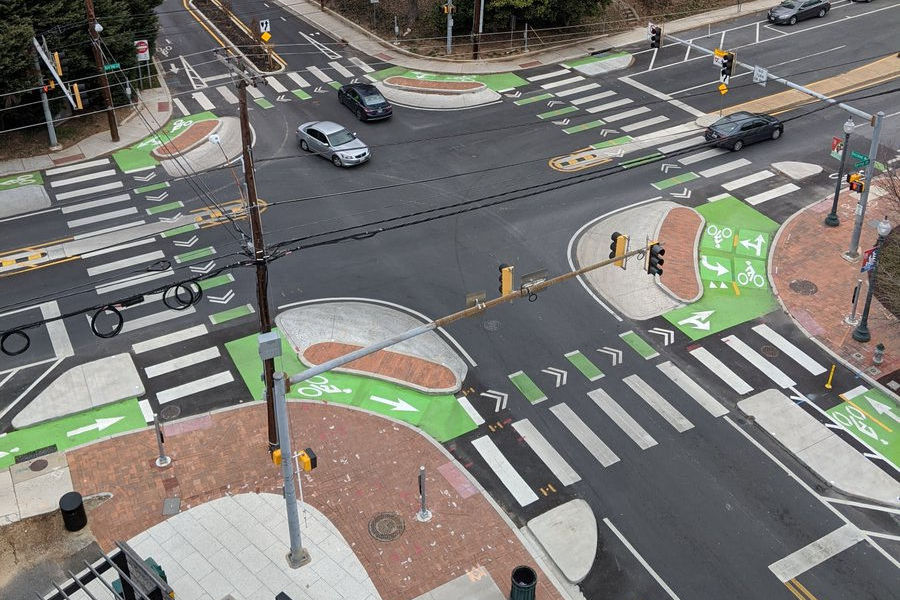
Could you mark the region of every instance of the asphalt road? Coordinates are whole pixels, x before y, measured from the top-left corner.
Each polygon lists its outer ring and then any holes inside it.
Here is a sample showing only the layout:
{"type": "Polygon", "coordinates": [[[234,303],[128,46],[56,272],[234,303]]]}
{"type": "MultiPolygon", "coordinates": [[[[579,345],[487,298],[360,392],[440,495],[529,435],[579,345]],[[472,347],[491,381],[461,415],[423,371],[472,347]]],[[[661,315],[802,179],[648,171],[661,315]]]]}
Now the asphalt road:
{"type": "MultiPolygon", "coordinates": [[[[499,390],[510,393],[510,405],[494,414],[492,401],[475,405],[488,423],[447,445],[519,525],[575,496],[587,499],[600,522],[600,551],[583,589],[588,598],[667,598],[664,583],[680,598],[791,598],[791,592],[769,572],[768,566],[845,523],[817,494],[835,495],[812,480],[792,458],[734,414],[715,419],[659,373],[658,362],[672,360],[734,412],[737,396],[691,363],[683,335],[664,347],[647,332],[657,321],[640,324],[617,320],[573,282],[541,293],[534,303],[518,302],[453,326],[451,332],[479,363],[465,383],[476,391],[499,390]],[[510,424],[527,418],[582,478],[565,486],[524,443],[510,424]],[[470,442],[487,435],[539,498],[522,507],[470,442]],[[550,409],[565,405],[617,454],[618,463],[602,468],[550,409]],[[626,408],[657,445],[642,450],[587,395],[600,388],[626,408]],[[678,408],[693,427],[680,433],[635,395],[624,379],[631,376],[645,381],[678,408]],[[619,335],[631,329],[650,340],[662,356],[649,361],[627,349],[621,365],[601,363],[596,348],[621,345],[619,335]],[[518,394],[507,376],[520,371],[529,373],[549,399],[533,405],[518,394]],[[563,359],[575,349],[591,356],[607,376],[591,383],[563,359]],[[556,388],[546,367],[568,368],[569,382],[556,388]],[[642,557],[639,561],[604,517],[642,557]],[[778,459],[800,477],[789,476],[774,460],[778,459]],[[767,457],[748,435],[772,454],[767,457]]],[[[269,285],[273,306],[313,298],[350,296],[386,300],[438,317],[463,307],[466,293],[485,290],[493,297],[499,263],[515,264],[518,274],[544,269],[556,274],[569,269],[567,247],[576,230],[596,216],[661,195],[651,184],[665,177],[656,162],[623,171],[598,168],[567,175],[548,168],[547,160],[620,135],[593,128],[565,134],[564,130],[598,118],[582,109],[555,118],[539,116],[556,108],[543,101],[517,105],[514,98],[476,110],[441,112],[397,108],[390,122],[357,123],[310,67],[345,82],[333,61],[360,77],[364,72],[351,56],[376,69],[385,67],[377,59],[359,55],[280,10],[237,1],[234,9],[241,18],[269,17],[278,53],[310,82],[309,99],[251,105],[258,192],[268,206],[263,216],[268,244],[295,251],[271,262],[269,285]],[[374,148],[371,163],[342,170],[297,148],[293,132],[299,122],[332,119],[353,129],[374,148]],[[309,43],[299,31],[320,42],[325,51],[309,43]],[[380,234],[378,227],[406,225],[380,234]]],[[[788,29],[763,26],[756,44],[757,16],[682,35],[712,45],[722,42],[738,51],[738,60],[764,65],[803,84],[824,78],[890,51],[900,12],[886,5],[837,3],[830,16],[788,29]]],[[[743,75],[724,100],[715,89],[717,73],[708,58],[685,60],[685,50],[668,46],[656,54],[636,46],[631,69],[594,79],[610,97],[630,100],[619,111],[646,106],[647,113],[624,122],[663,117],[656,130],[688,122],[696,115],[659,97],[668,93],[701,113],[779,91],[774,83],[762,89],[743,75]],[[654,94],[621,79],[623,75],[652,89],[654,94]]],[[[833,161],[828,157],[832,132],[839,132],[845,117],[837,108],[814,111],[815,105],[780,115],[787,122],[783,139],[747,148],[739,155],[758,168],[783,159],[823,164],[827,170],[796,193],[756,207],[778,223],[828,192],[833,161]]],[[[77,356],[57,368],[133,349],[134,343],[195,325],[207,325],[214,345],[254,331],[254,312],[212,328],[210,315],[254,302],[254,270],[236,265],[227,271],[234,297],[223,305],[205,299],[192,311],[167,320],[150,318],[145,326],[97,343],[83,314],[65,320],[77,356]]],[[[237,109],[213,88],[230,83],[223,78],[198,89],[186,70],[208,79],[226,72],[209,54],[215,44],[173,0],[162,6],[160,44],[170,87],[190,112],[195,112],[201,91],[219,116],[234,116],[237,109]]],[[[124,272],[90,274],[105,258],[69,262],[14,276],[4,306],[15,308],[55,298],[62,313],[123,298],[124,290],[100,294],[97,287],[146,270],[142,264],[124,272]]],[[[895,592],[896,566],[864,542],[801,575],[802,584],[819,598],[890,598],[895,592]]],[[[215,262],[215,270],[242,259],[239,230],[250,232],[246,220],[197,230],[195,246],[160,248],[175,270],[171,281],[215,262]],[[216,254],[176,261],[178,254],[207,247],[216,254]]],[[[54,361],[49,334],[38,327],[30,351],[18,357],[2,357],[4,428],[34,392],[28,385],[54,361]]],[[[167,191],[190,211],[240,197],[234,167],[171,182],[167,191]]],[[[232,382],[168,404],[168,419],[234,403],[245,396],[234,368],[224,357],[204,365],[202,374],[230,373],[232,382]]],[[[0,223],[9,247],[31,245],[72,234],[71,215],[58,211],[0,223]]],[[[838,512],[863,528],[896,535],[896,525],[879,513],[841,504],[838,512]]],[[[769,316],[727,332],[746,337],[751,324],[768,323],[821,362],[829,361],[781,318],[769,316]]],[[[713,178],[693,181],[685,205],[699,206],[722,188],[713,178]]],[[[197,375],[187,370],[159,381],[143,377],[148,390],[185,384],[197,375]]],[[[177,357],[174,349],[135,357],[140,367],[177,357]]],[[[894,94],[857,100],[865,111],[892,105],[894,94]]],[[[117,168],[116,178],[132,190],[144,184],[117,168]]],[[[522,99],[537,95],[548,77],[524,86],[522,99]]],[[[159,302],[136,306],[131,314],[153,317],[159,302]]],[[[850,99],[894,90],[887,84],[851,94],[850,99]]],[[[852,141],[853,149],[867,149],[865,126],[852,141]]],[[[801,390],[812,389],[811,379],[792,372],[801,390]]],[[[553,72],[555,66],[523,73],[527,78],[553,72]]],[[[885,540],[885,551],[897,559],[900,549],[885,540]]],[[[40,313],[32,307],[14,318],[36,318],[40,313]]],[[[681,158],[699,150],[690,146],[673,154],[681,158]]],[[[112,227],[132,216],[104,221],[112,227]]],[[[885,122],[896,133],[896,115],[885,122]]],[[[746,375],[761,390],[766,383],[746,375]]]]}

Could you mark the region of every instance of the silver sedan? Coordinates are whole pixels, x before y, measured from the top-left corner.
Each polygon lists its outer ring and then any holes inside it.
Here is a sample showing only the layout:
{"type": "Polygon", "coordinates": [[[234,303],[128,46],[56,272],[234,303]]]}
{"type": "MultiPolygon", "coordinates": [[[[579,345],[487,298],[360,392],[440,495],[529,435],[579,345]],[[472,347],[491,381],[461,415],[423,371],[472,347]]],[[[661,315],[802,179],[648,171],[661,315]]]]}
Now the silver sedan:
{"type": "Polygon", "coordinates": [[[301,124],[298,128],[296,133],[298,145],[302,150],[314,152],[325,158],[330,159],[335,166],[351,166],[360,164],[368,161],[371,155],[368,146],[358,138],[356,134],[336,123],[328,121],[315,121],[301,124]]]}

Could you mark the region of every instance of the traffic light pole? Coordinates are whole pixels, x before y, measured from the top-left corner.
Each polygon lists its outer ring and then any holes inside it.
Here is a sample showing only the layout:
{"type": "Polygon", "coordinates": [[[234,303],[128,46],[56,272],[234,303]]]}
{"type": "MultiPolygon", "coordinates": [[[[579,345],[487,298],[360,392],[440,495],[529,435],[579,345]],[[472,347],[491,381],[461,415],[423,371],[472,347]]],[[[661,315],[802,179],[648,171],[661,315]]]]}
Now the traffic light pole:
{"type": "MultiPolygon", "coordinates": [[[[850,128],[845,123],[845,129],[844,142],[841,154],[839,167],[832,207],[830,212],[826,217],[824,222],[827,226],[834,227],[839,226],[840,222],[837,213],[837,209],[844,168],[848,151],[850,134],[851,132],[850,128]]],[[[852,125],[852,120],[848,122],[852,125]]]]}
{"type": "Polygon", "coordinates": [[[855,220],[848,251],[842,255],[847,260],[852,262],[859,258],[859,243],[861,235],[861,231],[864,218],[875,165],[884,115],[884,111],[879,111],[875,116],[874,129],[869,152],[869,161],[866,167],[864,187],[855,211],[855,220]]]}

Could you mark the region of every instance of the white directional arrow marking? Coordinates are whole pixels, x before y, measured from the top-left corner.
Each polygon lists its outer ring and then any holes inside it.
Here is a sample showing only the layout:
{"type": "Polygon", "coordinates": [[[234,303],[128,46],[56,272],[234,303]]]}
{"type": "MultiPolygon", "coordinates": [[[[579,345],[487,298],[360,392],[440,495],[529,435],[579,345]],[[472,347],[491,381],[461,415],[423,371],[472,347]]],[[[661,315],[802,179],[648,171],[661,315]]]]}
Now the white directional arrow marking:
{"type": "Polygon", "coordinates": [[[173,74],[177,74],[180,70],[181,69],[174,64],[175,63],[170,63],[170,70],[173,74]]]}
{"type": "Polygon", "coordinates": [[[715,310],[711,310],[707,311],[699,311],[695,312],[689,317],[678,322],[679,325],[690,325],[696,329],[701,330],[710,330],[710,325],[709,318],[714,314],[715,310]]]}
{"type": "Polygon", "coordinates": [[[180,247],[191,247],[196,244],[199,239],[197,235],[193,235],[189,240],[185,241],[173,241],[174,245],[180,247]]]}
{"type": "Polygon", "coordinates": [[[677,198],[686,199],[691,197],[692,191],[685,187],[682,192],[670,192],[670,195],[677,198]]]}
{"type": "Polygon", "coordinates": [[[614,133],[618,131],[614,129],[608,129],[604,128],[602,129],[601,129],[600,133],[602,137],[606,137],[609,133],[614,133]]]}
{"type": "Polygon", "coordinates": [[[226,304],[235,297],[233,290],[228,290],[228,292],[222,296],[218,297],[209,295],[207,296],[210,302],[218,304],[226,304]]]}
{"type": "Polygon", "coordinates": [[[556,389],[562,386],[560,385],[565,385],[567,381],[567,372],[561,369],[553,367],[549,367],[541,371],[548,374],[549,374],[555,377],[556,380],[555,385],[556,389]]]}
{"type": "Polygon", "coordinates": [[[561,125],[568,125],[570,121],[568,118],[564,118],[566,119],[555,121],[553,121],[554,124],[561,125]]]}
{"type": "Polygon", "coordinates": [[[658,328],[653,328],[648,330],[650,333],[662,336],[663,340],[664,346],[666,346],[673,342],[675,336],[674,331],[668,329],[658,328]]]}
{"type": "Polygon", "coordinates": [[[160,194],[155,196],[151,196],[149,195],[145,196],[146,199],[151,201],[158,202],[167,198],[168,196],[168,191],[164,191],[160,194]]]}
{"type": "Polygon", "coordinates": [[[124,418],[125,417],[116,417],[112,418],[99,418],[92,424],[81,427],[67,432],[67,437],[71,437],[94,430],[101,431],[111,426],[124,418]]]}
{"type": "Polygon", "coordinates": [[[351,83],[359,83],[359,79],[357,78],[353,78],[352,80],[351,78],[351,83]]]}
{"type": "Polygon", "coordinates": [[[521,95],[521,91],[517,90],[515,92],[509,93],[504,94],[504,96],[511,98],[519,98],[521,95]]]}
{"type": "Polygon", "coordinates": [[[609,347],[604,347],[602,348],[598,348],[597,351],[606,354],[610,355],[612,358],[612,366],[616,366],[622,362],[622,358],[623,354],[621,350],[609,347]]]}
{"type": "Polygon", "coordinates": [[[716,264],[712,264],[708,261],[708,257],[702,254],[701,261],[702,266],[712,271],[716,271],[717,275],[721,276],[728,273],[729,269],[716,260],[716,264]]]}
{"type": "Polygon", "coordinates": [[[496,400],[495,413],[507,407],[508,394],[492,390],[487,390],[486,392],[482,392],[480,395],[488,398],[496,400]]]}
{"type": "Polygon", "coordinates": [[[215,266],[215,261],[211,261],[203,266],[189,266],[191,272],[196,273],[205,274],[210,272],[215,266]]]}
{"type": "Polygon", "coordinates": [[[564,104],[564,102],[562,101],[556,100],[552,100],[547,102],[547,106],[550,107],[554,106],[558,104],[564,104]]]}
{"type": "Polygon", "coordinates": [[[618,148],[618,149],[610,151],[613,157],[623,157],[625,152],[623,148],[618,148]]]}
{"type": "Polygon", "coordinates": [[[282,95],[278,95],[276,99],[277,102],[289,102],[292,101],[288,98],[286,98],[284,94],[280,94],[282,95]]]}
{"type": "Polygon", "coordinates": [[[765,242],[765,238],[760,234],[753,240],[740,240],[740,244],[746,248],[755,250],[756,255],[760,257],[762,250],[762,246],[765,242]]]}
{"type": "Polygon", "coordinates": [[[873,399],[867,396],[864,396],[870,404],[879,414],[883,415],[887,415],[896,422],[900,423],[900,417],[893,413],[893,409],[892,407],[873,399]]]}
{"type": "Polygon", "coordinates": [[[678,169],[682,168],[681,166],[674,164],[668,163],[664,163],[661,165],[661,169],[664,173],[668,173],[670,169],[676,168],[678,169]]]}
{"type": "Polygon", "coordinates": [[[140,176],[134,175],[133,178],[137,181],[144,182],[148,182],[156,177],[156,172],[154,171],[144,176],[140,176]]]}
{"type": "Polygon", "coordinates": [[[319,86],[317,87],[316,87],[314,91],[317,93],[325,93],[328,91],[319,86]]]}
{"type": "Polygon", "coordinates": [[[160,221],[163,222],[173,222],[177,220],[182,217],[182,213],[178,212],[177,214],[171,217],[160,217],[160,221]]]}
{"type": "Polygon", "coordinates": [[[381,397],[372,395],[370,398],[371,400],[391,406],[391,410],[406,412],[418,412],[418,409],[403,400],[399,398],[396,401],[382,398],[381,397]]]}

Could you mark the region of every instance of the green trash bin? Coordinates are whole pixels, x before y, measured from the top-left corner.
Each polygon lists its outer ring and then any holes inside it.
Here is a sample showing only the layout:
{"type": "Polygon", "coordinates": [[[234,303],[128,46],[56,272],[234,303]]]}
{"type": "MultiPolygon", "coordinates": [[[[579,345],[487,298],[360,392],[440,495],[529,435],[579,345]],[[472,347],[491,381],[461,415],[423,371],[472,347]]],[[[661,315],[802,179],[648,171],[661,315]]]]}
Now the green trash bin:
{"type": "MultiPolygon", "coordinates": [[[[149,557],[144,560],[145,564],[152,568],[162,580],[168,582],[164,569],[151,557],[149,557]]],[[[117,579],[112,582],[112,587],[118,594],[122,595],[124,594],[122,584],[120,579],[117,579]]]]}
{"type": "Polygon", "coordinates": [[[536,573],[531,567],[525,566],[519,566],[513,569],[511,577],[511,585],[510,600],[534,600],[536,597],[536,588],[537,578],[536,573]]]}

